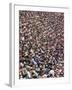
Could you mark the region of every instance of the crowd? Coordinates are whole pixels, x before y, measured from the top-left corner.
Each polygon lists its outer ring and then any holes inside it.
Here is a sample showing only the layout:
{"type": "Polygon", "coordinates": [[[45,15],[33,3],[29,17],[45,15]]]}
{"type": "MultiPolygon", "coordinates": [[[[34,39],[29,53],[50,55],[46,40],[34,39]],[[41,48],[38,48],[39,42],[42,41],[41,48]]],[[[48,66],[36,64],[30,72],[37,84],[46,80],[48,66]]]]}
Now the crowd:
{"type": "Polygon", "coordinates": [[[32,11],[19,11],[19,76],[20,80],[22,78],[28,79],[37,78],[47,78],[54,77],[52,78],[57,77],[63,77],[64,75],[64,14],[60,12],[48,12],[32,11]]]}

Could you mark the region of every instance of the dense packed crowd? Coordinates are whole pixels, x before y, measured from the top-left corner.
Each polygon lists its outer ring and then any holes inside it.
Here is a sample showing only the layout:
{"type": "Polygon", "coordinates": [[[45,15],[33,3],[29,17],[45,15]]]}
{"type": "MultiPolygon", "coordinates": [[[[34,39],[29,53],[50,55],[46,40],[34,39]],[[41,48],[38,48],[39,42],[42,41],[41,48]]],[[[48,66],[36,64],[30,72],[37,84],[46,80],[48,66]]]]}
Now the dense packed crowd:
{"type": "Polygon", "coordinates": [[[33,78],[47,78],[54,77],[52,78],[57,77],[63,77],[64,75],[64,13],[58,12],[50,12],[34,11],[21,11],[20,9],[19,14],[19,76],[20,80],[22,78],[32,79],[33,78]]]}

